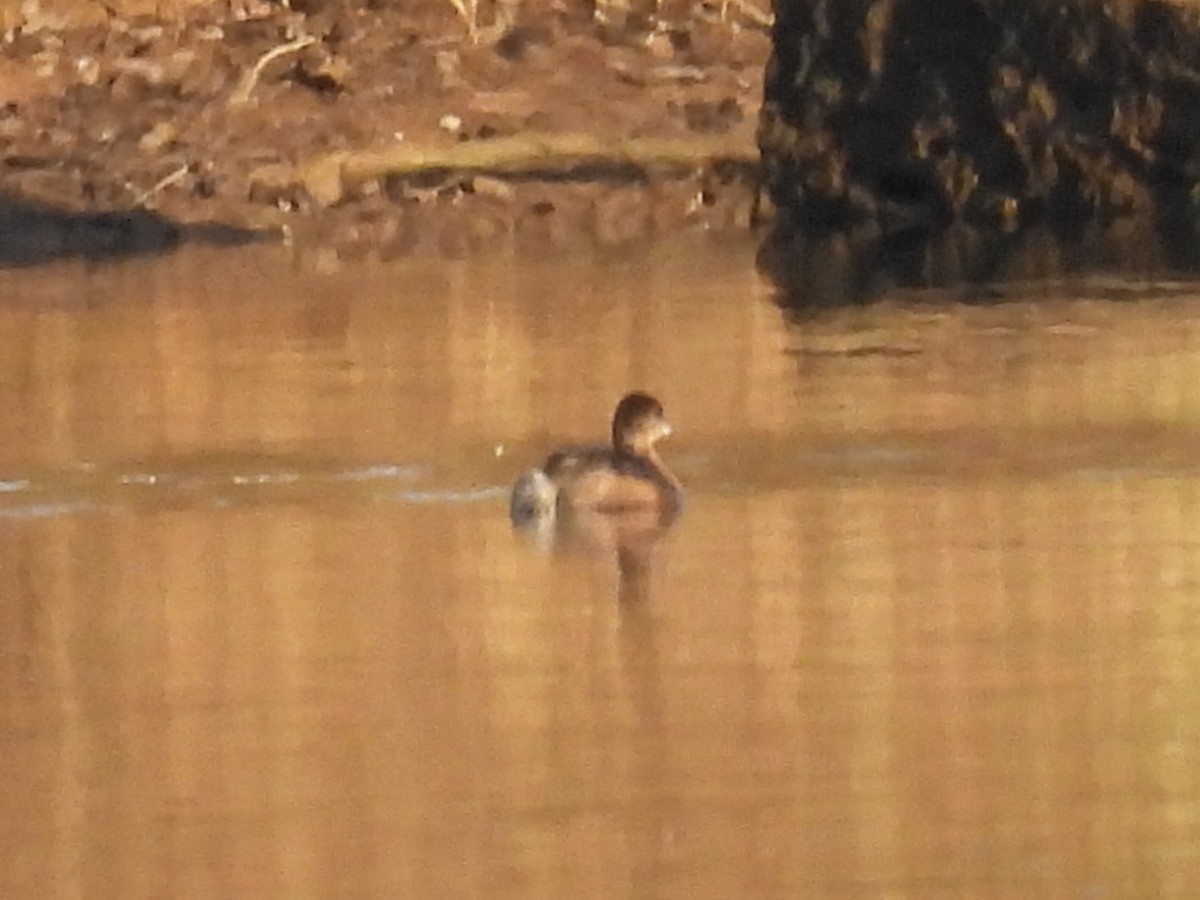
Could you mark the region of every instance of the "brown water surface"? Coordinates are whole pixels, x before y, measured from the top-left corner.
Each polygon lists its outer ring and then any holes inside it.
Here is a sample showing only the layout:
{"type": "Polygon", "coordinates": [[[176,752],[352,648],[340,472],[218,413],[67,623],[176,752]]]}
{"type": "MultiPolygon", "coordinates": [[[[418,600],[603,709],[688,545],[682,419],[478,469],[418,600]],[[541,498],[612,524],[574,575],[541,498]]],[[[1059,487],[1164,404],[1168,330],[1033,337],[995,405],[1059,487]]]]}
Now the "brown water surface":
{"type": "Polygon", "coordinates": [[[0,896],[40,898],[596,897],[1133,898],[1194,896],[1200,870],[1200,286],[1104,277],[1013,284],[995,306],[962,305],[954,292],[893,291],[873,305],[788,320],[757,273],[750,239],[684,243],[535,263],[510,259],[346,265],[277,248],[184,252],[165,260],[0,272],[0,725],[0,896]],[[656,541],[585,532],[551,550],[509,529],[504,491],[517,473],[559,442],[603,435],[614,400],[633,385],[659,393],[677,429],[666,454],[689,489],[684,517],[656,541]]]}

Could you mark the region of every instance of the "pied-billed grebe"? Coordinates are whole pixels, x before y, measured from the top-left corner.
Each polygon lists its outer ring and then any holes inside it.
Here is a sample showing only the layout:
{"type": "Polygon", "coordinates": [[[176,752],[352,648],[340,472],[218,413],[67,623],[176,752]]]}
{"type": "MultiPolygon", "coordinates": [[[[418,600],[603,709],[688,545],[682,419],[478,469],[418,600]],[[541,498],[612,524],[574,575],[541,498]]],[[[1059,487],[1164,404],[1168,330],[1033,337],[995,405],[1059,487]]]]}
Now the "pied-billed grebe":
{"type": "Polygon", "coordinates": [[[657,442],[672,433],[660,403],[648,394],[635,392],[623,397],[612,416],[612,446],[590,446],[566,449],[552,454],[543,465],[524,474],[514,486],[509,512],[515,522],[521,523],[551,515],[559,507],[610,513],[633,511],[656,511],[667,517],[673,516],[680,506],[682,491],[680,483],[662,462],[655,448],[657,442]]]}

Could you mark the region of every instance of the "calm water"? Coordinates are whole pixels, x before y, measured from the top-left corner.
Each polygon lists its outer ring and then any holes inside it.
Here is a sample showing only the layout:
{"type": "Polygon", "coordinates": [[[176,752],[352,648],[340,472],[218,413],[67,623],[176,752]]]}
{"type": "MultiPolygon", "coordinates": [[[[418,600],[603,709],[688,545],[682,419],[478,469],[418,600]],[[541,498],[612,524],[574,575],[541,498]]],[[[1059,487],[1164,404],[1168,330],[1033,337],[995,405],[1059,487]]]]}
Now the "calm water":
{"type": "Polygon", "coordinates": [[[755,243],[723,240],[534,263],[506,260],[349,266],[276,248],[185,252],[165,260],[0,273],[0,770],[0,896],[36,898],[594,897],[1133,898],[1194,896],[1200,870],[1200,285],[1106,275],[1047,280],[1035,264],[987,305],[964,304],[965,293],[876,287],[874,305],[784,312],[755,266],[755,243]],[[603,435],[614,400],[633,385],[659,393],[677,430],[665,452],[690,491],[686,515],[659,540],[593,528],[550,550],[509,530],[506,484],[553,444],[603,435]]]}

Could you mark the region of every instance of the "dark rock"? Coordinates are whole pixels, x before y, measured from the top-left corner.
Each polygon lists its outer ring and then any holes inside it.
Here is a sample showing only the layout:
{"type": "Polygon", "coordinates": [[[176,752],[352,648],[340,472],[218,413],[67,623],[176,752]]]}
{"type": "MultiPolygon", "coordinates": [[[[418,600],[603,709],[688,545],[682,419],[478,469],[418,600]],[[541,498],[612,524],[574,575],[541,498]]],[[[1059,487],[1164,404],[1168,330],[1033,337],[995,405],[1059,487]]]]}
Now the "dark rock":
{"type": "Polygon", "coordinates": [[[769,66],[759,132],[765,183],[775,204],[797,223],[844,227],[869,219],[886,229],[938,228],[958,219],[1003,226],[1044,218],[1071,220],[1114,217],[1153,210],[1167,198],[1195,196],[1200,177],[1200,30],[1195,13],[1158,0],[938,0],[777,0],[773,56],[769,66]]]}

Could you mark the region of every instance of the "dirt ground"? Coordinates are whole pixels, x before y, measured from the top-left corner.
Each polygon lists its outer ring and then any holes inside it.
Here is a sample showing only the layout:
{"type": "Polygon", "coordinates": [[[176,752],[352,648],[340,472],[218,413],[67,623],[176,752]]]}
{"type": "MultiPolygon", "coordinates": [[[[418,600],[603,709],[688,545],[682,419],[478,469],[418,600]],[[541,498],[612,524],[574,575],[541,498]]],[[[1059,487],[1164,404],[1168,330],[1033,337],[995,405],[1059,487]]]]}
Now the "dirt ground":
{"type": "Polygon", "coordinates": [[[537,248],[582,242],[617,243],[679,228],[745,228],[751,214],[757,116],[770,44],[766,0],[631,3],[530,0],[474,6],[477,0],[292,0],[289,6],[250,0],[178,9],[167,15],[105,13],[65,14],[28,0],[16,15],[6,6],[8,29],[0,46],[0,193],[76,210],[148,209],[184,223],[211,222],[277,230],[298,240],[317,240],[348,251],[388,255],[429,251],[459,254],[496,244],[514,243],[537,248]],[[448,169],[464,148],[481,152],[548,135],[581,137],[602,144],[670,139],[671,147],[700,147],[676,160],[655,150],[649,162],[601,151],[568,160],[448,169]],[[398,149],[420,165],[404,173],[357,165],[361,156],[386,159],[398,149]],[[332,182],[320,175],[331,159],[340,173],[332,182]]]}

